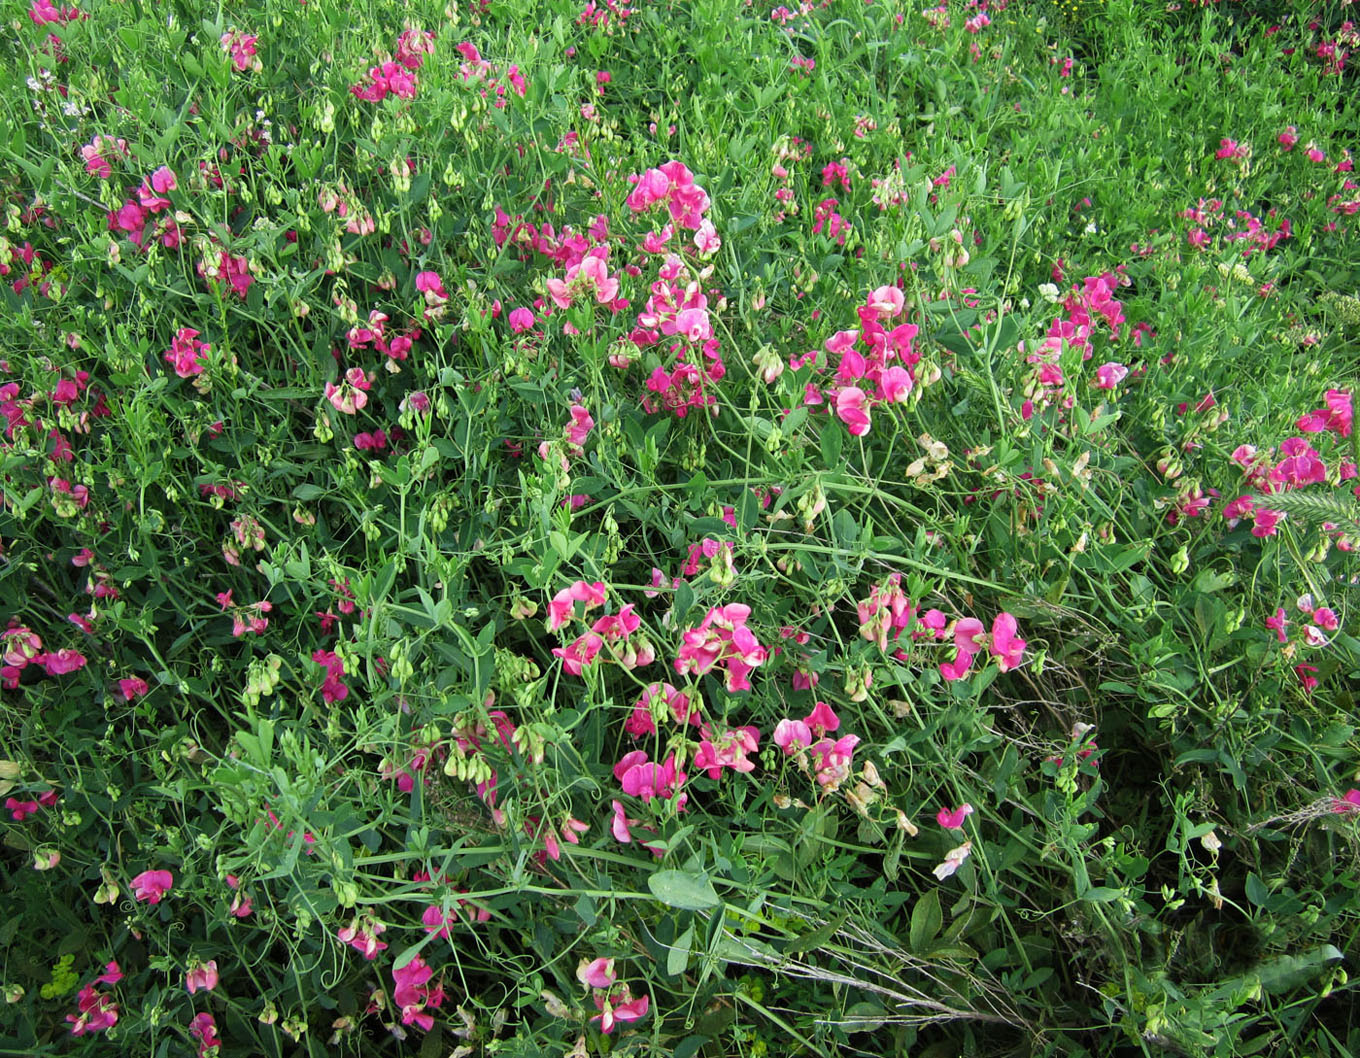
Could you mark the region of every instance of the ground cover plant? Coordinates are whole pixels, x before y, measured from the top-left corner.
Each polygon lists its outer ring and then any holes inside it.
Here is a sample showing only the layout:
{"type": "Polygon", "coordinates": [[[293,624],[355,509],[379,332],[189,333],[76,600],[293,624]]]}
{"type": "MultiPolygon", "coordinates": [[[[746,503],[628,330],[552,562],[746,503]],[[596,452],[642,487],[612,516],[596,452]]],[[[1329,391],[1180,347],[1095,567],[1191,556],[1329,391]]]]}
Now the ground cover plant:
{"type": "Polygon", "coordinates": [[[1352,1054],[1360,1050],[1354,971],[1360,886],[1360,741],[1355,720],[1360,435],[1352,427],[1360,332],[1355,22],[1350,4],[953,0],[936,7],[842,0],[773,7],[705,0],[458,0],[436,3],[40,1],[6,8],[0,146],[0,427],[1,1054],[586,1056],[1352,1054]]]}

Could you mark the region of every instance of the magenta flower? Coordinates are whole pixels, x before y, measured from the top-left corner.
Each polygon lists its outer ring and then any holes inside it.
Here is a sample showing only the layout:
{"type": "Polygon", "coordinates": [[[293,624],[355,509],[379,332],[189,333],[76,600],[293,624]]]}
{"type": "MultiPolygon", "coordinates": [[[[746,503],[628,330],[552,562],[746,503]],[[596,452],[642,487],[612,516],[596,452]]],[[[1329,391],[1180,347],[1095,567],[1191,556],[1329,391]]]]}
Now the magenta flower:
{"type": "Polygon", "coordinates": [[[207,1058],[210,1051],[215,1055],[222,1042],[213,1015],[207,1012],[201,1012],[192,1019],[190,1026],[191,1035],[199,1042],[199,1058],[207,1058]]]}
{"type": "Polygon", "coordinates": [[[596,606],[603,605],[606,600],[606,585],[602,582],[589,583],[578,580],[569,587],[557,593],[549,604],[549,614],[548,631],[555,631],[563,626],[573,615],[575,601],[585,603],[583,610],[587,612],[596,606]]]}
{"type": "Polygon", "coordinates": [[[963,618],[956,622],[954,629],[954,636],[956,655],[952,662],[940,664],[939,668],[942,675],[946,680],[953,681],[963,678],[971,668],[974,659],[981,649],[978,640],[984,633],[984,627],[981,622],[974,618],[963,618]]]}
{"type": "Polygon", "coordinates": [[[400,1010],[403,1025],[417,1024],[426,1033],[433,1028],[434,1020],[432,1015],[426,1013],[427,1008],[436,1009],[443,1003],[444,995],[441,984],[429,985],[434,971],[419,957],[415,957],[404,966],[393,970],[395,986],[392,993],[393,1004],[400,1010]]]}
{"type": "Polygon", "coordinates": [[[1004,673],[1020,665],[1027,642],[1016,637],[1017,627],[1016,617],[1005,611],[996,617],[992,626],[990,652],[997,660],[1000,671],[1004,673]]]}
{"type": "Polygon", "coordinates": [[[975,811],[970,803],[965,803],[952,810],[943,807],[937,814],[936,819],[941,827],[947,830],[962,830],[965,819],[975,811]]]}
{"type": "Polygon", "coordinates": [[[116,1024],[119,1018],[119,1009],[111,996],[97,992],[92,983],[83,987],[78,994],[78,1015],[66,1015],[66,1020],[72,1024],[71,1035],[78,1036],[107,1029],[116,1024]]]}
{"type": "Polygon", "coordinates": [[[1129,368],[1117,362],[1108,362],[1097,368],[1097,376],[1094,384],[1096,388],[1112,390],[1129,374],[1129,368]]]}
{"type": "Polygon", "coordinates": [[[573,676],[581,676],[584,669],[594,663],[604,644],[603,637],[593,632],[587,632],[579,637],[565,648],[553,648],[552,654],[562,659],[564,670],[573,676]]]}
{"type": "Polygon", "coordinates": [[[162,898],[173,886],[173,874],[167,870],[147,870],[133,878],[131,882],[136,899],[153,904],[158,904],[162,898]]]}
{"type": "Polygon", "coordinates": [[[1351,788],[1342,797],[1334,799],[1333,810],[1339,814],[1360,811],[1360,789],[1351,788]]]}
{"type": "Polygon", "coordinates": [[[732,603],[725,606],[712,608],[697,628],[687,629],[682,636],[683,644],[674,663],[676,673],[704,675],[720,663],[727,672],[725,687],[730,692],[750,689],[749,673],[767,660],[767,652],[745,624],[751,609],[743,604],[732,603]]]}
{"type": "Polygon", "coordinates": [[[596,994],[595,1003],[602,1013],[593,1017],[591,1021],[599,1021],[601,1030],[606,1035],[610,1034],[617,1023],[625,1023],[641,1019],[646,1016],[649,1008],[649,996],[645,995],[634,999],[625,984],[608,995],[596,994]]]}
{"type": "Polygon", "coordinates": [[[870,428],[870,414],[866,404],[868,397],[860,387],[850,386],[841,388],[836,396],[836,414],[846,426],[849,433],[853,436],[862,436],[868,433],[870,428]]]}

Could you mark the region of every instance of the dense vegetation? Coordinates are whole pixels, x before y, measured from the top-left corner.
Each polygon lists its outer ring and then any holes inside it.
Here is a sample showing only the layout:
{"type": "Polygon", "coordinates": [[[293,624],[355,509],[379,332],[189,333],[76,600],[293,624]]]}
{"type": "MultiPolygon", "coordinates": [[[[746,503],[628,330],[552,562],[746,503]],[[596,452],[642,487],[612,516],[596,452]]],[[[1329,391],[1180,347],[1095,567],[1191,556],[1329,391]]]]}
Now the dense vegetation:
{"type": "Polygon", "coordinates": [[[1356,725],[1360,436],[1351,429],[1360,340],[1357,30],[1347,3],[1247,4],[842,0],[773,9],[714,0],[235,1],[39,0],[12,7],[2,44],[0,545],[1,1054],[585,1056],[1360,1054],[1353,957],[1360,923],[1360,737],[1356,725]]]}

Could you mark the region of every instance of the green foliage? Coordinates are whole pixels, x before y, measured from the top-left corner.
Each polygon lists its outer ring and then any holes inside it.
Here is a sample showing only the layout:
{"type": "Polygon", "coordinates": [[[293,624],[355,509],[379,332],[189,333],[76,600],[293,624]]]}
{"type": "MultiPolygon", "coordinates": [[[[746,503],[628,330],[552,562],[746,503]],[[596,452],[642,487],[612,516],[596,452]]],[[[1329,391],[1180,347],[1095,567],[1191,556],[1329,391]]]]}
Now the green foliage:
{"type": "Polygon", "coordinates": [[[1342,414],[1360,365],[1352,68],[1334,68],[1350,37],[1330,9],[1089,2],[908,6],[839,1],[792,11],[696,2],[150,5],[92,1],[17,17],[5,43],[0,364],[3,644],[0,1049],[19,1053],[592,1055],[1350,1053],[1360,1048],[1344,954],[1357,949],[1357,631],[1358,435],[1342,414]]]}

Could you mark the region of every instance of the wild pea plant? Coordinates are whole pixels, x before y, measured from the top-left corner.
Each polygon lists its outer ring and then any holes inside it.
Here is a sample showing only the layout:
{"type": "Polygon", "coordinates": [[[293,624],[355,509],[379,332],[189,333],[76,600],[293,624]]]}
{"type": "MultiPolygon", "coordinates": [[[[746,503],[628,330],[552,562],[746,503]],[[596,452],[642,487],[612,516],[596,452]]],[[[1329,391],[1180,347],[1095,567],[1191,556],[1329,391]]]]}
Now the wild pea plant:
{"type": "Polygon", "coordinates": [[[56,6],[43,0],[8,25],[0,404],[4,417],[0,795],[5,796],[4,1047],[42,1053],[700,1055],[1350,1051],[1359,768],[1353,718],[1360,497],[1353,412],[1360,330],[1352,22],[1327,5],[952,2],[928,8],[837,1],[771,9],[713,3],[480,0],[449,5],[56,6]]]}

